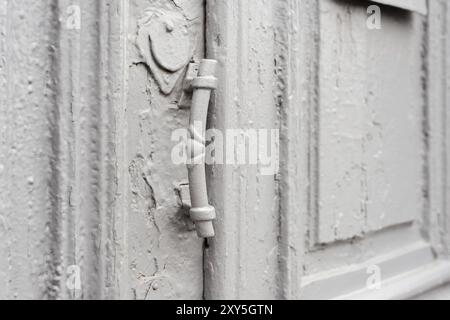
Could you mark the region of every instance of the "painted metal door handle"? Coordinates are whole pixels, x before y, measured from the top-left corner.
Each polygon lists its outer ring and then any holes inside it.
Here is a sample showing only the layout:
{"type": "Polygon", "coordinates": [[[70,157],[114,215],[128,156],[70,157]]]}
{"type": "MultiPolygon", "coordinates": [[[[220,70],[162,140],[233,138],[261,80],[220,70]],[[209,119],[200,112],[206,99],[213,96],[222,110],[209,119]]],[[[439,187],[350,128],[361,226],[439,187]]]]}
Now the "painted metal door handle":
{"type": "Polygon", "coordinates": [[[202,238],[209,238],[215,236],[213,221],[216,217],[215,208],[209,204],[207,189],[205,167],[205,157],[206,145],[205,136],[207,117],[209,104],[212,91],[216,89],[218,81],[215,76],[217,61],[215,60],[204,59],[200,63],[197,76],[192,79],[192,101],[189,128],[190,139],[188,143],[188,155],[190,159],[188,166],[189,183],[191,202],[190,216],[195,224],[198,236],[202,238]]]}

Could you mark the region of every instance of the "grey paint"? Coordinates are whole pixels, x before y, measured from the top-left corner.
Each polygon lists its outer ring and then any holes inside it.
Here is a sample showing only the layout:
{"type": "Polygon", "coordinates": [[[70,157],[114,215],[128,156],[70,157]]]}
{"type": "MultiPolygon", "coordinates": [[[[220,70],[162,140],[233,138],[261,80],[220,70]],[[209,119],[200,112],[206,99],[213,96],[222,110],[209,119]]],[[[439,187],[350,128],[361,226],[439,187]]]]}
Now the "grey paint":
{"type": "Polygon", "coordinates": [[[0,204],[0,242],[1,259],[0,264],[0,298],[15,298],[50,297],[55,294],[52,282],[57,273],[55,261],[59,259],[55,240],[57,221],[54,217],[57,192],[52,194],[55,181],[52,177],[56,172],[56,159],[52,156],[58,145],[55,134],[57,118],[55,81],[53,71],[54,51],[51,46],[54,42],[56,35],[55,12],[50,1],[0,1],[0,68],[0,105],[1,138],[0,173],[1,177],[0,204]],[[31,32],[37,29],[41,32],[31,32]]]}
{"type": "Polygon", "coordinates": [[[99,1],[94,5],[81,2],[82,30],[66,29],[67,9],[74,1],[1,1],[1,11],[2,111],[2,189],[1,193],[2,217],[2,253],[0,277],[2,284],[0,294],[2,298],[30,299],[81,298],[106,298],[115,296],[116,274],[115,262],[116,250],[114,232],[116,214],[115,209],[116,181],[114,104],[119,100],[117,93],[123,76],[117,77],[120,64],[119,24],[110,24],[121,20],[117,15],[119,2],[99,1]],[[74,293],[66,287],[67,273],[74,264],[81,269],[82,289],[74,293]]]}
{"type": "MultiPolygon", "coordinates": [[[[96,1],[20,1],[2,0],[0,4],[1,102],[1,128],[0,251],[0,298],[133,298],[142,299],[165,298],[185,298],[200,299],[203,293],[202,276],[202,241],[198,239],[176,191],[177,183],[187,178],[187,170],[183,167],[170,169],[170,137],[173,129],[187,127],[189,112],[178,110],[175,103],[177,93],[169,96],[162,94],[140,58],[135,42],[139,20],[148,6],[159,6],[178,13],[186,6],[186,14],[198,30],[202,30],[203,13],[198,3],[162,1],[158,2],[106,0],[96,1]],[[67,7],[78,4],[81,8],[81,30],[66,29],[67,7]],[[81,291],[71,290],[66,286],[68,268],[74,264],[81,269],[81,291]]],[[[202,54],[202,38],[198,37],[198,53],[202,54]]]]}
{"type": "Polygon", "coordinates": [[[372,0],[372,1],[377,3],[389,5],[409,10],[418,12],[422,14],[427,14],[428,9],[426,0],[372,0]]]}
{"type": "Polygon", "coordinates": [[[423,182],[422,175],[424,149],[422,119],[424,100],[422,54],[422,44],[424,33],[422,16],[386,7],[382,10],[382,30],[372,30],[362,27],[367,19],[366,6],[347,7],[332,1],[325,1],[320,3],[321,39],[319,65],[320,99],[318,129],[318,179],[325,183],[319,183],[317,193],[318,201],[316,242],[324,243],[347,239],[395,225],[417,220],[420,216],[424,205],[422,195],[423,182]]]}
{"type": "MultiPolygon", "coordinates": [[[[279,296],[280,282],[278,278],[278,230],[279,226],[277,176],[261,176],[256,166],[247,165],[239,166],[218,166],[210,167],[209,180],[211,203],[217,210],[216,237],[209,242],[210,246],[206,251],[206,297],[220,299],[232,298],[245,299],[275,298],[279,296]]],[[[212,0],[207,2],[208,25],[207,29],[208,57],[219,60],[219,83],[211,113],[211,126],[221,130],[241,128],[274,129],[278,127],[277,110],[276,105],[282,83],[274,78],[274,58],[279,63],[277,56],[279,47],[274,18],[278,11],[279,1],[244,1],[234,0],[228,1],[212,0]]]]}
{"type": "MultiPolygon", "coordinates": [[[[94,2],[70,0],[0,0],[0,299],[95,298],[137,299],[176,298],[284,298],[341,297],[407,298],[448,296],[449,225],[448,211],[449,177],[448,85],[449,59],[448,23],[450,11],[446,1],[429,1],[428,18],[417,14],[382,6],[384,30],[369,32],[365,27],[366,5],[343,0],[206,1],[206,27],[202,0],[98,0],[94,2]],[[171,131],[188,126],[189,110],[179,109],[176,102],[181,98],[183,72],[171,70],[171,87],[165,90],[157,76],[158,72],[137,43],[143,17],[159,10],[180,18],[188,27],[194,58],[201,59],[204,54],[219,61],[220,86],[214,96],[209,125],[218,128],[280,128],[281,173],[262,177],[254,166],[216,166],[208,168],[208,188],[211,202],[217,208],[216,237],[205,246],[198,236],[176,189],[187,179],[186,167],[171,165],[171,131]],[[372,263],[382,267],[385,289],[375,293],[365,290],[366,270],[372,263]],[[69,5],[81,6],[81,30],[66,29],[69,5]],[[75,264],[81,271],[81,290],[69,290],[67,269],[75,264]]],[[[160,67],[170,68],[171,59],[157,62],[160,67]]]]}
{"type": "Polygon", "coordinates": [[[450,300],[450,285],[445,285],[434,289],[419,296],[415,297],[416,300],[450,300]]]}
{"type": "Polygon", "coordinates": [[[422,15],[390,7],[382,7],[383,29],[370,31],[365,27],[367,15],[365,2],[330,1],[296,1],[252,2],[251,8],[241,1],[209,1],[208,55],[219,60],[221,85],[216,96],[216,110],[211,117],[217,127],[247,127],[250,119],[252,127],[279,126],[281,130],[281,173],[271,182],[259,177],[248,167],[214,167],[210,175],[213,200],[218,212],[217,235],[207,252],[207,298],[310,298],[315,297],[368,298],[407,298],[449,281],[448,263],[436,258],[436,252],[449,253],[441,244],[448,243],[447,218],[445,204],[448,196],[446,138],[441,132],[449,120],[440,113],[447,103],[438,97],[446,97],[444,66],[438,67],[446,58],[443,21],[434,20],[437,13],[448,12],[442,1],[432,8],[430,20],[436,26],[429,30],[422,15]],[[367,270],[372,264],[379,265],[384,275],[385,289],[377,292],[366,291],[367,270]],[[272,93],[273,100],[260,101],[253,94],[261,90],[272,93]],[[251,112],[254,101],[266,118],[262,119],[251,112]],[[266,123],[274,111],[278,111],[276,119],[266,123]],[[276,76],[265,78],[267,67],[276,76]],[[428,225],[437,218],[442,224],[428,225]],[[263,22],[254,16],[256,11],[263,22]]]}
{"type": "Polygon", "coordinates": [[[187,153],[191,158],[193,162],[187,165],[188,170],[191,208],[190,209],[190,218],[194,221],[198,236],[202,238],[210,238],[215,236],[213,222],[216,217],[215,208],[209,204],[206,177],[206,168],[205,164],[206,152],[206,131],[208,112],[211,95],[216,88],[217,90],[218,80],[215,76],[217,61],[209,59],[202,59],[199,64],[198,73],[193,79],[191,84],[192,88],[192,102],[190,110],[191,112],[189,124],[190,141],[187,144],[187,153]]]}
{"type": "Polygon", "coordinates": [[[190,19],[191,31],[197,35],[195,57],[201,57],[203,53],[203,11],[198,1],[140,1],[130,1],[126,16],[126,25],[124,31],[128,35],[126,65],[126,100],[122,114],[117,117],[122,122],[119,137],[123,144],[119,170],[124,170],[121,187],[123,198],[120,202],[123,207],[126,221],[124,235],[127,245],[122,249],[126,263],[125,272],[129,274],[121,297],[144,299],[165,299],[170,298],[201,299],[203,294],[203,255],[202,251],[203,241],[197,238],[194,226],[190,220],[188,211],[182,207],[181,200],[176,190],[180,182],[187,179],[187,169],[183,166],[174,166],[171,161],[171,150],[174,144],[170,141],[173,130],[188,127],[189,111],[178,109],[177,102],[181,94],[181,84],[169,95],[162,93],[154,76],[147,67],[136,45],[139,24],[146,10],[150,11],[163,8],[168,11],[185,16],[186,20],[190,19]]]}

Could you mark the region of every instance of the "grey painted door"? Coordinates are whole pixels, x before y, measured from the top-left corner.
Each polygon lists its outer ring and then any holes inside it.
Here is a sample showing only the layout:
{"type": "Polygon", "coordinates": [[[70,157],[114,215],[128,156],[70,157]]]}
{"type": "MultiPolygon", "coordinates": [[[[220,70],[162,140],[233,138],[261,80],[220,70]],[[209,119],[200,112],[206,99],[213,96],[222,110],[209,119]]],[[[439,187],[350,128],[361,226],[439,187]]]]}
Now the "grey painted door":
{"type": "Polygon", "coordinates": [[[0,299],[25,299],[185,299],[440,298],[448,297],[450,277],[449,252],[449,134],[448,91],[450,6],[443,0],[391,0],[369,1],[331,0],[91,0],[0,0],[0,299]],[[218,163],[207,166],[209,199],[217,210],[216,237],[206,240],[198,239],[181,195],[188,174],[185,166],[172,162],[173,132],[188,125],[189,109],[179,107],[187,63],[206,57],[219,61],[219,87],[211,102],[208,126],[224,133],[236,129],[250,140],[251,132],[275,131],[278,170],[266,171],[262,163],[218,163]]]}

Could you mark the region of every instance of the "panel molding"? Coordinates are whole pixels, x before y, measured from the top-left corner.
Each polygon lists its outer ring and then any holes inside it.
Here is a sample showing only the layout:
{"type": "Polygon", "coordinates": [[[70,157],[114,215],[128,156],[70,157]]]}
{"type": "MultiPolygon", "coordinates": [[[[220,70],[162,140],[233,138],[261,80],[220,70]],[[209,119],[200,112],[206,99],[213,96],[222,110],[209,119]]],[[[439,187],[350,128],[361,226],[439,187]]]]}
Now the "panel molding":
{"type": "Polygon", "coordinates": [[[116,239],[114,235],[116,182],[115,141],[115,111],[122,93],[122,79],[121,6],[122,0],[100,0],[93,2],[77,0],[21,1],[0,0],[0,44],[1,64],[0,85],[7,84],[7,90],[1,90],[0,99],[5,107],[0,115],[2,121],[0,133],[4,136],[1,163],[6,166],[5,189],[0,190],[1,203],[0,228],[6,229],[0,250],[8,256],[0,265],[0,297],[7,299],[99,299],[116,297],[116,239]],[[72,287],[66,282],[78,276],[77,270],[81,271],[81,288],[72,287]],[[76,5],[80,12],[67,9],[76,5]]]}
{"type": "MultiPolygon", "coordinates": [[[[429,253],[427,259],[423,260],[429,263],[425,266],[412,269],[397,270],[397,274],[382,284],[383,290],[367,290],[366,288],[346,294],[336,294],[335,298],[342,299],[407,299],[444,284],[450,281],[449,264],[447,260],[436,259],[435,255],[436,251],[441,258],[448,259],[449,253],[449,237],[448,233],[450,220],[448,214],[448,182],[449,176],[447,168],[449,164],[448,157],[449,136],[447,127],[450,122],[446,106],[449,102],[448,93],[449,58],[447,53],[449,49],[447,34],[449,17],[449,9],[445,1],[431,2],[428,14],[428,27],[424,39],[424,45],[428,48],[424,54],[424,64],[423,69],[427,71],[424,84],[427,91],[426,104],[424,108],[424,131],[427,163],[424,169],[424,177],[426,181],[425,195],[427,202],[423,212],[424,218],[423,235],[430,240],[430,244],[425,246],[429,253]]],[[[341,287],[333,281],[340,281],[340,276],[329,276],[328,271],[321,274],[302,277],[301,297],[315,296],[307,293],[311,287],[320,284],[321,291],[332,292],[332,288],[341,287]],[[329,290],[323,289],[330,285],[329,290]]],[[[413,267],[412,261],[422,261],[414,258],[409,264],[396,258],[379,263],[392,263],[398,260],[399,265],[405,264],[413,267]]],[[[350,279],[346,279],[348,271],[352,272],[352,267],[341,273],[343,283],[349,283],[350,279]]],[[[364,267],[359,267],[361,279],[364,275],[364,267]]],[[[420,250],[412,254],[419,254],[420,250]]],[[[327,298],[334,298],[330,294],[327,298]]],[[[321,249],[316,246],[312,248],[321,249]]]]}
{"type": "Polygon", "coordinates": [[[372,290],[364,289],[348,295],[340,296],[334,299],[337,300],[403,300],[415,298],[415,297],[434,289],[450,283],[450,263],[446,260],[437,260],[425,266],[410,271],[388,280],[383,283],[380,290],[372,290]]]}
{"type": "Polygon", "coordinates": [[[280,278],[283,288],[282,295],[283,299],[298,299],[301,289],[303,271],[304,255],[314,244],[313,235],[307,232],[310,226],[316,224],[317,214],[319,206],[318,199],[318,183],[319,173],[318,152],[319,94],[319,43],[320,39],[319,12],[319,1],[287,1],[280,11],[284,14],[279,21],[280,47],[279,55],[282,59],[283,73],[279,75],[284,83],[284,88],[280,105],[281,129],[281,148],[280,163],[281,169],[279,193],[280,199],[280,242],[279,246],[280,264],[280,278]]]}
{"type": "Polygon", "coordinates": [[[428,205],[427,210],[429,214],[425,219],[425,228],[424,232],[440,255],[448,259],[450,255],[450,204],[448,199],[450,192],[450,159],[449,155],[450,145],[450,113],[448,109],[450,102],[450,87],[449,83],[450,75],[450,42],[448,36],[450,16],[450,7],[446,0],[431,0],[429,4],[428,35],[426,40],[428,45],[427,56],[428,61],[426,67],[428,80],[427,87],[427,98],[428,104],[426,112],[428,139],[428,154],[427,158],[428,164],[428,205]]]}
{"type": "Polygon", "coordinates": [[[423,15],[426,15],[428,11],[427,2],[427,0],[370,0],[373,2],[397,7],[403,9],[417,12],[423,15]]]}
{"type": "MultiPolygon", "coordinates": [[[[349,265],[337,269],[329,270],[303,277],[300,299],[335,299],[353,297],[358,297],[364,295],[378,294],[379,298],[386,299],[390,298],[388,288],[393,289],[392,281],[400,277],[407,276],[415,270],[422,270],[425,266],[434,265],[435,259],[431,246],[425,242],[421,241],[408,246],[363,262],[363,263],[349,265]],[[372,272],[371,267],[376,267],[380,272],[380,289],[368,289],[367,282],[372,272]]],[[[396,291],[412,297],[416,291],[409,293],[399,288],[396,291]]],[[[446,275],[450,276],[449,270],[446,275]]]]}
{"type": "Polygon", "coordinates": [[[117,297],[118,287],[116,282],[118,269],[114,268],[120,244],[115,235],[116,222],[116,212],[115,207],[117,188],[116,171],[116,111],[122,102],[123,86],[123,63],[122,24],[123,0],[99,0],[94,4],[76,0],[55,0],[60,22],[57,29],[58,34],[56,48],[55,70],[57,97],[54,125],[58,128],[54,133],[55,145],[55,156],[60,160],[53,166],[58,169],[51,178],[56,183],[50,193],[55,195],[56,202],[52,205],[57,223],[53,242],[59,246],[55,253],[58,257],[53,262],[59,273],[53,281],[59,285],[54,298],[71,299],[111,299],[117,297]],[[80,269],[81,290],[69,288],[66,284],[70,275],[68,271],[72,265],[80,269]],[[80,8],[80,28],[67,28],[67,19],[79,17],[68,17],[70,6],[80,8]]]}

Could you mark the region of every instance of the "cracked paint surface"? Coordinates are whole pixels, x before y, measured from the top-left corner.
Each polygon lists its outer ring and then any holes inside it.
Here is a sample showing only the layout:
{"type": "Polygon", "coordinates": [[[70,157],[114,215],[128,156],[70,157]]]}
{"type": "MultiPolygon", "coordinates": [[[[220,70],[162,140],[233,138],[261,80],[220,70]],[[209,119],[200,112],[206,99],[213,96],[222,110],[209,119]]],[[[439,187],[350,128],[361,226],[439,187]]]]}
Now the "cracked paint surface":
{"type": "MultiPolygon", "coordinates": [[[[203,295],[203,242],[197,238],[176,191],[177,182],[187,178],[187,168],[171,166],[171,132],[188,125],[188,112],[177,110],[177,100],[181,92],[177,85],[171,95],[162,94],[149,71],[140,58],[134,41],[137,34],[138,23],[146,9],[156,6],[173,13],[183,13],[201,36],[203,28],[203,2],[96,0],[96,6],[87,1],[79,1],[82,22],[80,30],[65,29],[66,8],[74,3],[68,0],[17,1],[13,0],[0,0],[0,184],[0,299],[128,299],[201,299],[203,295]],[[67,285],[71,265],[80,271],[80,288],[72,289],[67,285]]],[[[203,40],[199,37],[196,52],[201,57],[203,50],[203,40]]]]}

